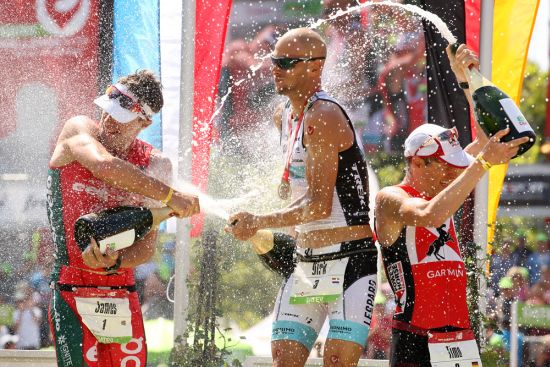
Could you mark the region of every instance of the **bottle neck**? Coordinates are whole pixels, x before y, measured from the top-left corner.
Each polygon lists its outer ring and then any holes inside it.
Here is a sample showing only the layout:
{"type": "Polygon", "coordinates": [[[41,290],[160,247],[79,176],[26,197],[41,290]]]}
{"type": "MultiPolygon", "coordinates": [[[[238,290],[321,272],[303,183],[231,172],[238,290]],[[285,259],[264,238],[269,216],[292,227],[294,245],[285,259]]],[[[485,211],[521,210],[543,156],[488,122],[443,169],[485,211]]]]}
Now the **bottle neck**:
{"type": "Polygon", "coordinates": [[[465,67],[463,68],[469,87],[471,93],[478,89],[482,87],[489,86],[495,86],[492,82],[484,77],[477,68],[473,67],[465,67]]]}
{"type": "Polygon", "coordinates": [[[254,251],[259,255],[262,255],[270,251],[274,246],[274,239],[273,232],[269,230],[259,230],[255,235],[248,240],[248,241],[252,243],[254,251]]]}

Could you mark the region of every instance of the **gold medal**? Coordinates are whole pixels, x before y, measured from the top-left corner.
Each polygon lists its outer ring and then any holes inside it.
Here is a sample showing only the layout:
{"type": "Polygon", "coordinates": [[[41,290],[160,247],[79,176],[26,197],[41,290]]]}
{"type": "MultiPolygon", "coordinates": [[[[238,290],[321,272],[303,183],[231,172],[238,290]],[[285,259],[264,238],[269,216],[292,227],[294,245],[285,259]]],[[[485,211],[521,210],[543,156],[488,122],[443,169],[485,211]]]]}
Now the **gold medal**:
{"type": "Polygon", "coordinates": [[[282,180],[278,188],[278,193],[279,197],[283,200],[287,200],[290,198],[291,190],[290,183],[287,181],[282,180]]]}

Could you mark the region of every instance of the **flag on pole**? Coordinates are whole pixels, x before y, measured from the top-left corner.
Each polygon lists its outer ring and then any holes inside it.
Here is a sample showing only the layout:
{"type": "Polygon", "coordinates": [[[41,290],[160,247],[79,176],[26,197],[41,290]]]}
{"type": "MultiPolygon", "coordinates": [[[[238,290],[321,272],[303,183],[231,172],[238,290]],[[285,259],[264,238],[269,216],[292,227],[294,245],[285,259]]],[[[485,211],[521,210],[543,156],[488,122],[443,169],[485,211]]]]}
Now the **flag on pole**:
{"type": "MultiPolygon", "coordinates": [[[[113,69],[112,78],[113,84],[120,77],[133,73],[140,69],[150,69],[157,75],[161,74],[160,64],[159,13],[159,5],[157,1],[144,1],[114,0],[114,9],[113,69]]],[[[142,132],[139,138],[162,150],[162,138],[161,115],[157,114],[153,119],[153,124],[142,132]]]]}
{"type": "MultiPolygon", "coordinates": [[[[495,0],[493,27],[493,48],[492,81],[519,105],[519,101],[525,69],[527,54],[538,8],[539,0],[495,0]]],[[[498,165],[490,169],[489,177],[487,255],[491,256],[498,205],[507,168],[507,165],[498,165]]]]}
{"type": "MultiPolygon", "coordinates": [[[[202,191],[206,191],[208,179],[208,172],[213,123],[212,116],[218,91],[218,84],[225,38],[231,5],[231,0],[200,0],[196,2],[194,73],[194,91],[192,141],[179,141],[180,113],[180,102],[181,39],[182,31],[181,23],[182,11],[182,6],[181,2],[169,0],[161,0],[161,20],[160,24],[161,34],[161,74],[165,97],[166,105],[163,109],[163,123],[162,127],[163,141],[163,150],[170,157],[178,157],[178,148],[185,152],[192,151],[191,164],[192,177],[186,179],[202,191]]],[[[192,225],[191,236],[196,236],[200,234],[204,218],[201,214],[191,220],[192,225]]],[[[175,168],[179,163],[173,161],[175,168]]]]}
{"type": "MultiPolygon", "coordinates": [[[[203,0],[196,3],[195,54],[194,102],[193,125],[192,162],[192,183],[205,193],[207,185],[210,149],[213,127],[212,115],[214,111],[216,97],[218,92],[218,87],[224,44],[232,0],[203,0]]],[[[190,235],[194,237],[200,234],[204,220],[203,214],[192,217],[192,229],[190,235]]]]}
{"type": "MultiPolygon", "coordinates": [[[[471,114],[463,112],[469,110],[469,105],[465,95],[458,87],[454,75],[451,71],[450,64],[445,51],[448,43],[439,33],[434,26],[424,21],[424,30],[426,46],[426,69],[428,77],[428,122],[448,127],[456,126],[459,133],[459,139],[462,146],[468,145],[475,137],[474,123],[471,114]]],[[[480,32],[480,16],[481,0],[472,0],[468,1],[458,0],[426,0],[422,3],[424,9],[437,15],[447,24],[459,43],[466,43],[468,47],[477,53],[479,52],[480,32]]],[[[473,222],[474,212],[472,200],[467,200],[463,207],[460,223],[460,235],[463,243],[473,242],[473,222]]]]}
{"type": "MultiPolygon", "coordinates": [[[[160,115],[155,116],[153,125],[141,133],[139,137],[160,149],[172,160],[174,171],[177,171],[178,148],[192,152],[192,176],[187,179],[202,191],[206,191],[212,131],[212,115],[216,98],[226,31],[232,0],[197,0],[196,10],[193,141],[179,141],[179,132],[180,118],[179,113],[182,28],[182,1],[165,0],[140,2],[124,0],[116,0],[114,6],[113,81],[124,75],[134,72],[138,69],[149,68],[160,76],[163,87],[165,104],[162,110],[162,120],[160,115]]],[[[203,220],[202,216],[197,216],[193,221],[192,237],[200,233],[203,220]]]]}

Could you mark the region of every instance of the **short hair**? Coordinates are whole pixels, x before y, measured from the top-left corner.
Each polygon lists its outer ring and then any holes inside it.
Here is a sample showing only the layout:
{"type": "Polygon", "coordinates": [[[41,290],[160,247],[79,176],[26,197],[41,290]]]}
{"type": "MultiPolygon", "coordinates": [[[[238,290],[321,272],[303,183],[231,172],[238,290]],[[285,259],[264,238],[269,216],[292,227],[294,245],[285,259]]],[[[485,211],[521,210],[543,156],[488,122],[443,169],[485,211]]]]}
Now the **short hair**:
{"type": "Polygon", "coordinates": [[[118,82],[127,86],[130,91],[138,98],[140,102],[146,103],[153,111],[155,113],[159,112],[163,106],[164,102],[162,92],[162,86],[160,81],[152,71],[147,69],[141,69],[132,74],[120,78],[118,82]]]}

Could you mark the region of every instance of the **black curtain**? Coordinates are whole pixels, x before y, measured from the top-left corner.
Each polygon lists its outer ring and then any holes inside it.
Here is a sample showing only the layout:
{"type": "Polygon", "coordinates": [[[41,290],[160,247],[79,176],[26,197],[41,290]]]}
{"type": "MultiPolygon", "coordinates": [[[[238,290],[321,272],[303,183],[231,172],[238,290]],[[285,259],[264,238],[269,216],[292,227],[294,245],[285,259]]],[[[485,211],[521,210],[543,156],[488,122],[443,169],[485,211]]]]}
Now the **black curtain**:
{"type": "MultiPolygon", "coordinates": [[[[451,70],[448,58],[445,49],[448,43],[430,22],[423,20],[427,57],[428,97],[428,122],[447,127],[456,126],[459,132],[459,139],[463,147],[471,142],[471,135],[469,105],[463,92],[459,88],[455,77],[451,70]]],[[[440,17],[460,43],[465,43],[465,9],[463,0],[418,0],[409,2],[440,17]]]]}
{"type": "MultiPolygon", "coordinates": [[[[423,20],[426,48],[426,70],[428,81],[428,122],[446,127],[458,127],[460,144],[464,147],[471,142],[470,108],[464,93],[459,87],[452,70],[445,49],[449,43],[430,22],[423,20]]],[[[459,43],[465,43],[466,28],[465,23],[465,11],[464,0],[414,0],[408,2],[439,16],[446,24],[459,43]]],[[[473,243],[474,194],[471,194],[462,207],[456,218],[462,244],[473,243]]]]}

